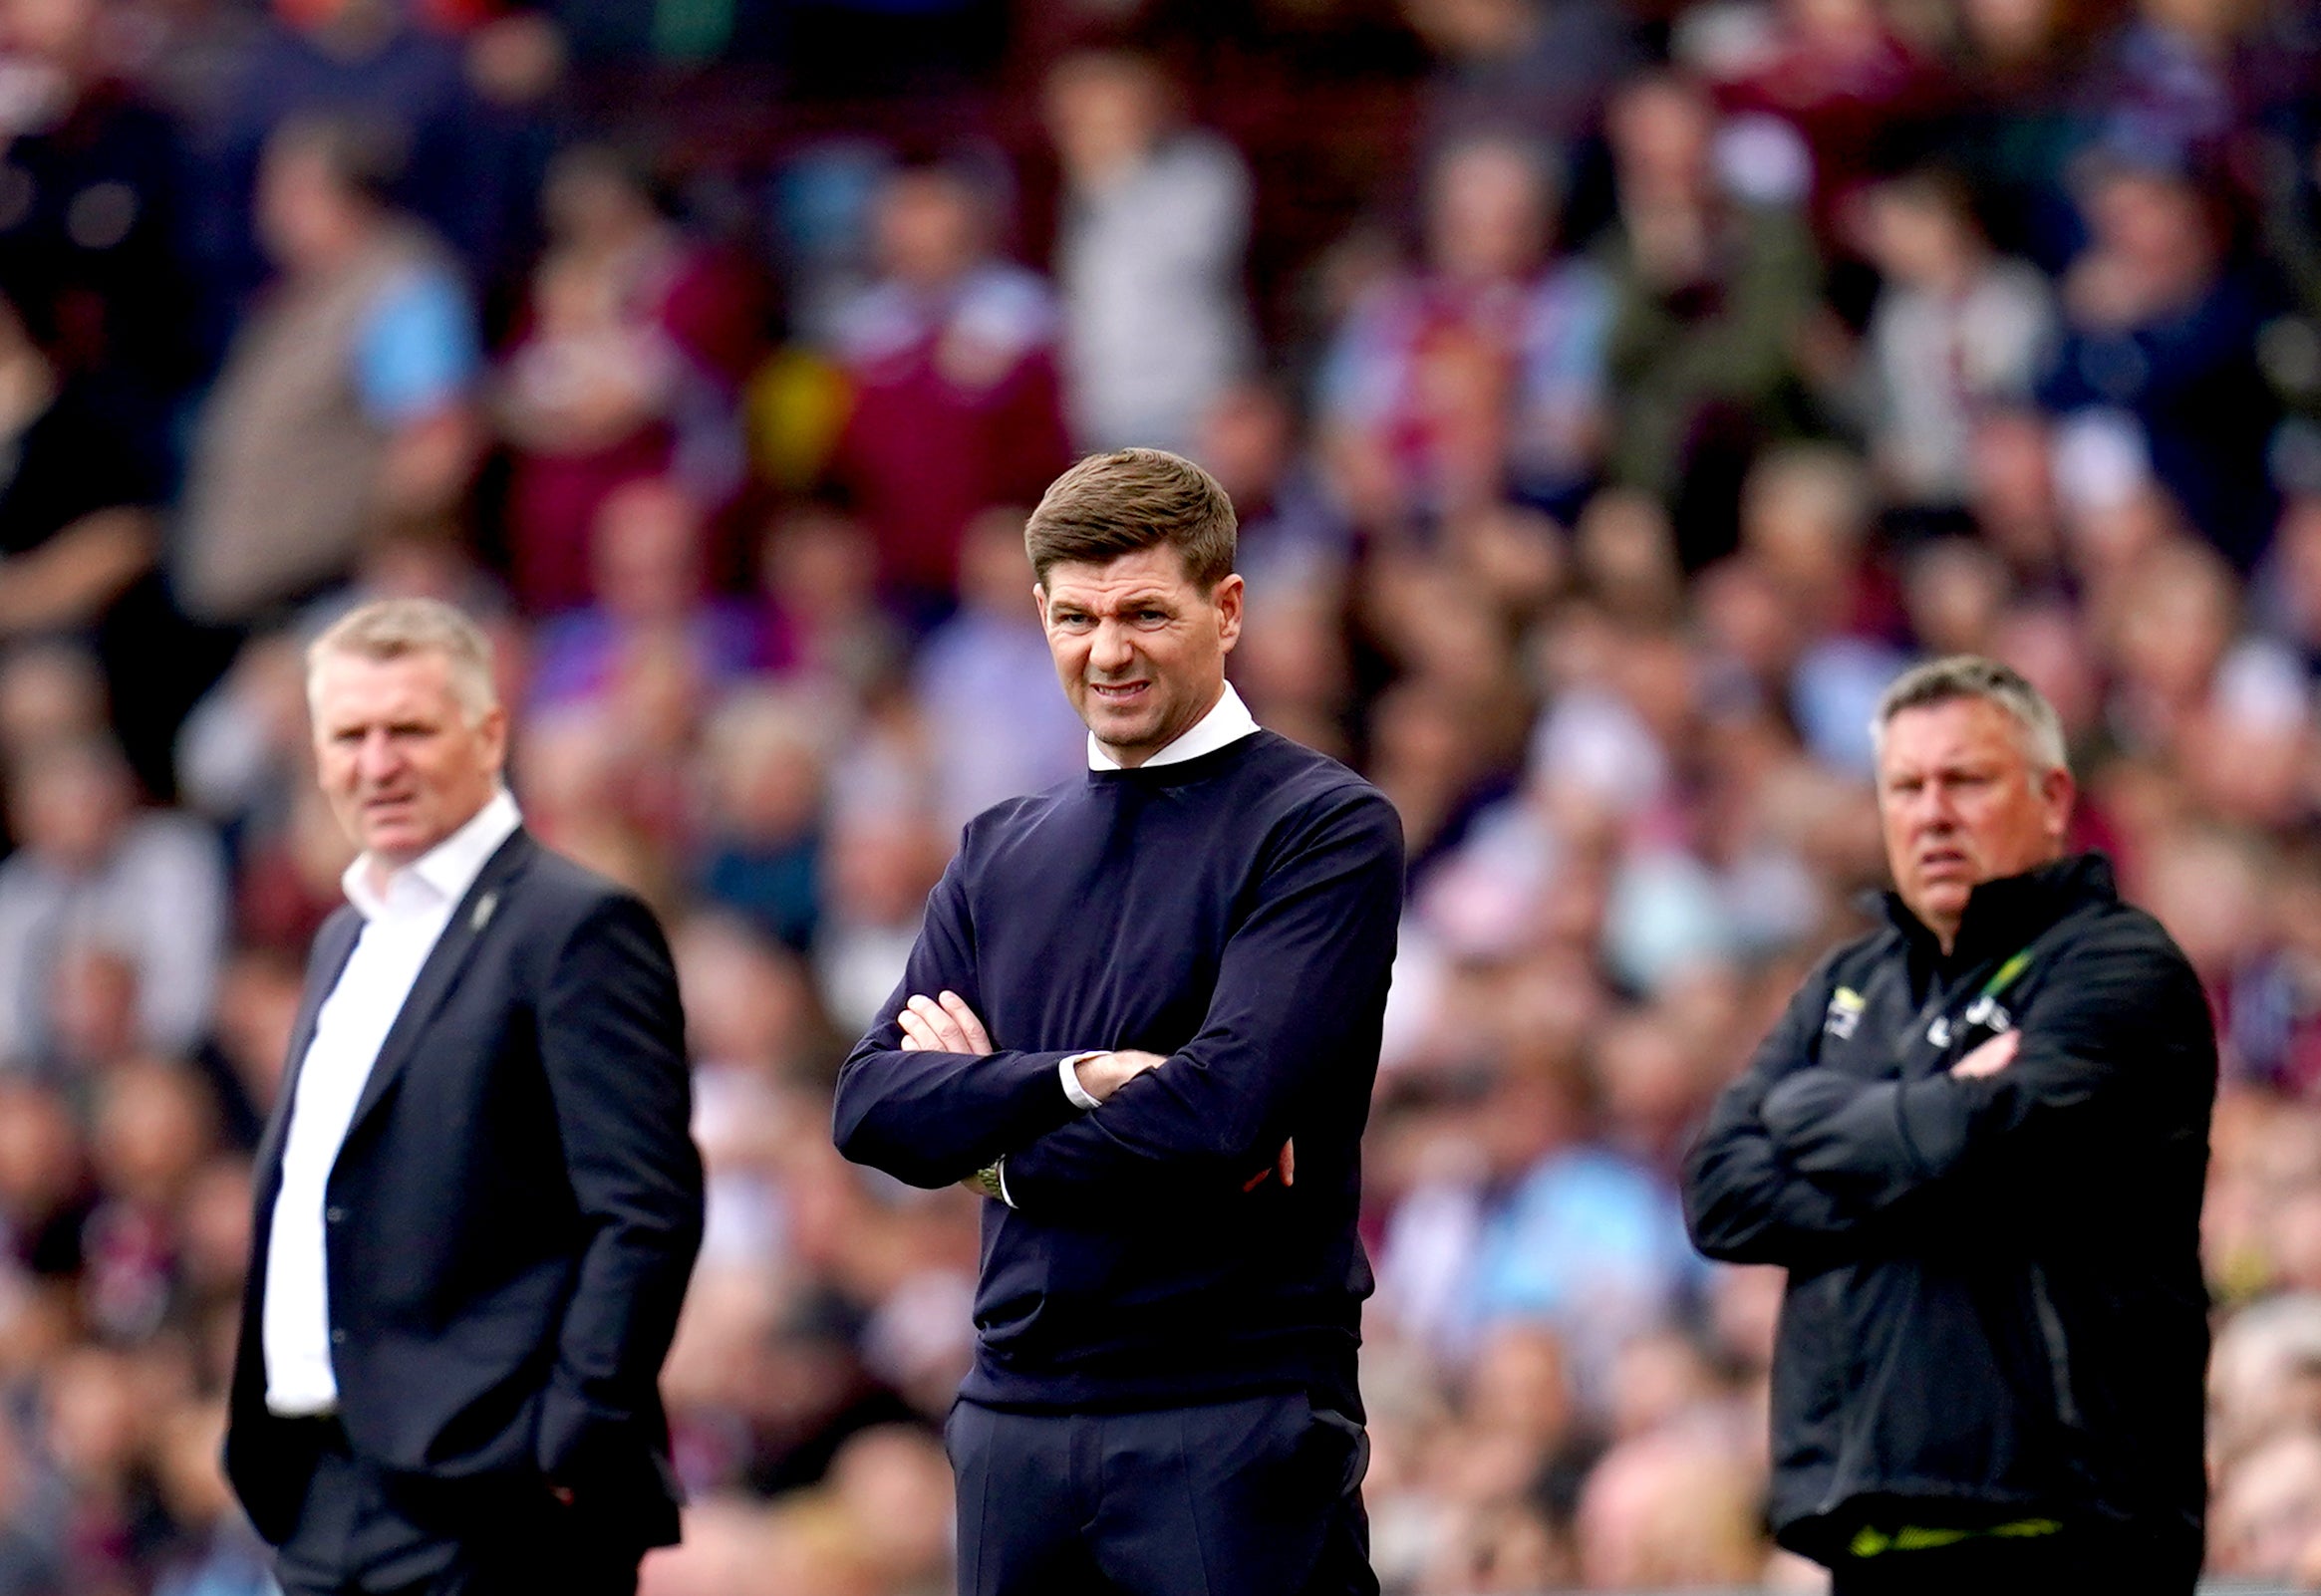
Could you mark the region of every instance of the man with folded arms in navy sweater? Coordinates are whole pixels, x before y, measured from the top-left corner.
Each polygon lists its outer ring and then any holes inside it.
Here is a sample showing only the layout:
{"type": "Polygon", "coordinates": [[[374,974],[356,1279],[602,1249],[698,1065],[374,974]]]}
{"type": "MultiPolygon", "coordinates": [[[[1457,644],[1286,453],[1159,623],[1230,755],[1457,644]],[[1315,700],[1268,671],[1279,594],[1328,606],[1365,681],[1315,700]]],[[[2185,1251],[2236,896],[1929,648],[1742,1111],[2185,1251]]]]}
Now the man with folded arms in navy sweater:
{"type": "Polygon", "coordinates": [[[1339,764],[1257,726],[1224,675],[1244,615],[1231,502],[1208,472],[1164,451],[1131,449],[1086,458],[1052,484],[1025,528],[1039,614],[1065,692],[1090,730],[1085,777],[979,815],[934,894],[902,984],[840,1074],[834,1132],[843,1153],[924,1188],[966,1180],[986,1193],[976,1360],[946,1430],[958,1480],[961,1596],[1337,1596],[1376,1592],[1358,1487],[1368,1454],[1355,1376],[1359,1305],[1373,1282],[1356,1230],[1359,1159],[1399,915],[1403,867],[1399,822],[1384,796],[1339,764]]]}

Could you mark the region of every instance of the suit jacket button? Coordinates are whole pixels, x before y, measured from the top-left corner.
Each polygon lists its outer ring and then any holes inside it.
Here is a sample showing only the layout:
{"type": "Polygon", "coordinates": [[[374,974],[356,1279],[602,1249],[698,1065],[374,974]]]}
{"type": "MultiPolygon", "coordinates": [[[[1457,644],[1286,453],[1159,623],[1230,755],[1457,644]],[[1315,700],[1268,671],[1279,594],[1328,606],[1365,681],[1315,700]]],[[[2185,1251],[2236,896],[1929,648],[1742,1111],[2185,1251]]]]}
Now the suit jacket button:
{"type": "Polygon", "coordinates": [[[333,1329],[330,1338],[333,1345],[344,1345],[348,1339],[348,1332],[343,1329],[333,1329]]]}
{"type": "Polygon", "coordinates": [[[325,1213],[326,1222],[337,1223],[343,1220],[346,1212],[342,1206],[333,1205],[326,1208],[325,1213]]]}

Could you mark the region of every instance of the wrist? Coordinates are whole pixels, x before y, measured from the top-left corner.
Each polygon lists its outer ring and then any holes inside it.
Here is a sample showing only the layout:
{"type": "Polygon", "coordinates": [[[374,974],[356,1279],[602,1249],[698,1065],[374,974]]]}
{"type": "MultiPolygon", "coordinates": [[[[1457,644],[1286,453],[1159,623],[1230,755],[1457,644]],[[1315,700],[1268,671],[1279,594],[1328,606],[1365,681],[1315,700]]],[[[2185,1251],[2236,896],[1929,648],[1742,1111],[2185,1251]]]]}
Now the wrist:
{"type": "Polygon", "coordinates": [[[999,1201],[1010,1207],[1015,1206],[1007,1186],[1004,1169],[1005,1162],[1004,1158],[978,1171],[972,1179],[973,1185],[988,1198],[999,1201]]]}
{"type": "Polygon", "coordinates": [[[1100,1051],[1093,1050],[1068,1056],[1060,1061],[1059,1074],[1064,1093],[1074,1107],[1084,1112],[1092,1110],[1100,1106],[1104,1096],[1109,1094],[1091,1091],[1078,1073],[1081,1066],[1102,1059],[1106,1055],[1100,1051]]]}

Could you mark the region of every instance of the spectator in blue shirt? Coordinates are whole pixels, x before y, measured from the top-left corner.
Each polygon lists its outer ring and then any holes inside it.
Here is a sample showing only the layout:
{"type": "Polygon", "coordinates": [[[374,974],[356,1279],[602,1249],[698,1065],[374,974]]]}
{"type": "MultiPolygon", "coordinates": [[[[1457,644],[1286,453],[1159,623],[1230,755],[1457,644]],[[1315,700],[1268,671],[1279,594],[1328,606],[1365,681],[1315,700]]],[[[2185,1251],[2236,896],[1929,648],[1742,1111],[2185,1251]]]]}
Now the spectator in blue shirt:
{"type": "Polygon", "coordinates": [[[463,281],[440,243],[385,200],[396,169],[391,142],[366,127],[340,120],[289,123],[272,140],[260,177],[261,230],[283,271],[262,306],[238,334],[194,440],[175,575],[181,599],[200,619],[243,624],[342,582],[381,531],[442,515],[463,492],[475,453],[476,427],[468,398],[479,364],[473,313],[463,281]]]}

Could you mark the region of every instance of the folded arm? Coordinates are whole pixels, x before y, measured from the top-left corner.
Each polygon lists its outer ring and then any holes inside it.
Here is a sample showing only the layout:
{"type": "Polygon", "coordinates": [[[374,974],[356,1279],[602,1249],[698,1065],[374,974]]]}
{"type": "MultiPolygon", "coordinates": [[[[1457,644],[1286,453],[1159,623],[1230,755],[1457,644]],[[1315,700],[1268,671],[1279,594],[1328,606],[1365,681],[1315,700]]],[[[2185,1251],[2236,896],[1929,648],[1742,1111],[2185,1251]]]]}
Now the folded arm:
{"type": "Polygon", "coordinates": [[[1976,1202],[1995,1185],[2114,1133],[2138,1097],[2148,1102],[2195,1080],[2201,1063],[2184,1052],[2208,1035],[2204,1001],[2189,967],[2149,922],[2123,916],[2061,952],[2019,1017],[2016,1042],[1995,1039],[1951,1072],[1909,1081],[1866,1081],[1823,1068],[1803,1071],[1781,1082],[1765,1099],[1763,1120],[1781,1157],[1817,1187],[1873,1210],[1907,1205],[1922,1222],[1934,1207],[1976,1202]]]}
{"type": "MultiPolygon", "coordinates": [[[[1159,1066],[1133,1075],[1100,1107],[1010,1151],[1005,1168],[1011,1199],[1027,1210],[1153,1193],[1233,1195],[1245,1190],[1262,1171],[1288,1169],[1284,1151],[1303,1100],[1334,1071],[1362,1070],[1374,1053],[1400,914],[1403,860],[1399,821],[1386,801],[1365,789],[1350,789],[1299,819],[1256,892],[1254,907],[1226,944],[1203,1026],[1159,1066]]],[[[1358,1089],[1366,1102],[1366,1069],[1358,1089]]]]}
{"type": "Polygon", "coordinates": [[[1695,1245],[1707,1256],[1729,1262],[1813,1266],[1839,1259],[1855,1249],[1866,1206],[1816,1185],[1791,1166],[1765,1124],[1762,1107],[1775,1085],[1803,1073],[1830,1074],[1813,1068],[1814,1048],[1833,986],[1828,978],[1809,979],[1759,1048],[1746,1072],[1721,1093],[1684,1163],[1682,1192],[1687,1227],[1695,1245]]]}
{"type": "Polygon", "coordinates": [[[880,1169],[911,1185],[932,1189],[958,1182],[1078,1114],[1063,1090],[1058,1066],[1076,1050],[1028,1052],[991,1048],[987,1037],[939,1027],[932,1017],[912,1013],[913,999],[942,1007],[945,994],[956,997],[972,1017],[985,1011],[977,974],[974,934],[956,860],[930,897],[923,926],[899,986],[840,1072],[833,1109],[833,1139],[845,1158],[880,1169]]]}

